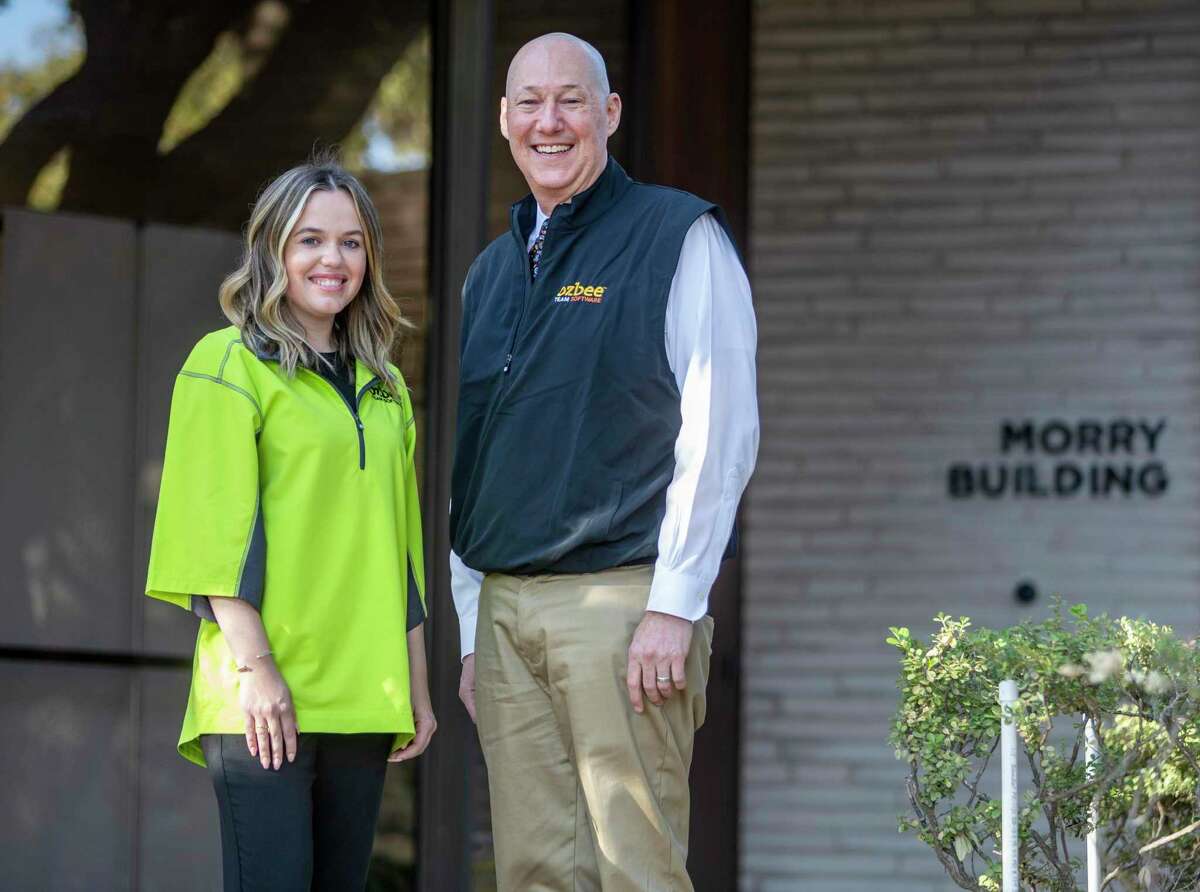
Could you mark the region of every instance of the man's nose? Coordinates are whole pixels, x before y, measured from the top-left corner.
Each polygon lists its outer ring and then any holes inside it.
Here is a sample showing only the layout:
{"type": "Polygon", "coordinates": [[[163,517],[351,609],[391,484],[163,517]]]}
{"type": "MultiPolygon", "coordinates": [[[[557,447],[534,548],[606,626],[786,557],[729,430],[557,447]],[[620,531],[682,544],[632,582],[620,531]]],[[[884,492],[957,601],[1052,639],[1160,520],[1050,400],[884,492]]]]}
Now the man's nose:
{"type": "Polygon", "coordinates": [[[536,125],[539,132],[548,133],[556,132],[561,127],[561,120],[557,103],[553,102],[544,102],[537,118],[536,125]]]}

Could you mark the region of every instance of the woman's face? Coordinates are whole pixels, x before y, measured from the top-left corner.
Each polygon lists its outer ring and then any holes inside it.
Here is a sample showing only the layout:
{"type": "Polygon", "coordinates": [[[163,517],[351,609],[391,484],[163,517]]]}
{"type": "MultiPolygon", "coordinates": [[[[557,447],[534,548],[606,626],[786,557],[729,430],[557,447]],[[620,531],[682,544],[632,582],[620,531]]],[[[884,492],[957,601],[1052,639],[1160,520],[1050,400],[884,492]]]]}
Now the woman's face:
{"type": "Polygon", "coordinates": [[[335,316],[353,300],[361,287],[367,263],[363,231],[353,201],[343,189],[333,191],[321,190],[311,193],[285,247],[284,260],[288,280],[287,297],[291,310],[308,333],[327,332],[335,316]]]}

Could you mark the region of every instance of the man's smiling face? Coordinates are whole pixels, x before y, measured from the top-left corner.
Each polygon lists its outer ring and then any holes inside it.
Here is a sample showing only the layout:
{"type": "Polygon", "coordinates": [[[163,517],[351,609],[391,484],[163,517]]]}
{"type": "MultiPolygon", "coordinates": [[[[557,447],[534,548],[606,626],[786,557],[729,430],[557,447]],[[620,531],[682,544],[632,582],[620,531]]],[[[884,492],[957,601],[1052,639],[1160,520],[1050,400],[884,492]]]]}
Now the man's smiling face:
{"type": "Polygon", "coordinates": [[[619,125],[621,105],[618,95],[606,91],[602,70],[584,47],[566,38],[548,37],[532,42],[519,51],[510,68],[505,98],[501,100],[500,125],[516,163],[545,213],[589,187],[598,177],[607,163],[606,141],[619,125]]]}

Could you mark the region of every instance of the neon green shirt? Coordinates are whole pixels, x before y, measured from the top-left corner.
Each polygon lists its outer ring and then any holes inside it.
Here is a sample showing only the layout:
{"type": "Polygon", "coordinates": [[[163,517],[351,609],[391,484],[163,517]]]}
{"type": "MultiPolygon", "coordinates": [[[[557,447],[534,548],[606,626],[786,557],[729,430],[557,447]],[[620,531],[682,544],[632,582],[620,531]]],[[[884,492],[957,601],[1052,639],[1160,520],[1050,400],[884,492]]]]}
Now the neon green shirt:
{"type": "MultiPolygon", "coordinates": [[[[257,357],[242,344],[238,330],[233,326],[204,336],[189,355],[175,383],[146,589],[148,595],[189,609],[194,597],[241,597],[258,604],[279,671],[291,689],[299,731],[345,733],[394,732],[396,749],[413,736],[406,635],[407,584],[413,579],[424,602],[423,550],[413,455],[416,435],[411,401],[401,378],[398,399],[361,363],[356,363],[357,410],[323,377],[303,367],[289,380],[274,360],[257,357]]],[[[190,691],[178,752],[203,766],[199,735],[209,733],[244,734],[236,664],[217,624],[202,619],[195,651],[190,691]]]]}

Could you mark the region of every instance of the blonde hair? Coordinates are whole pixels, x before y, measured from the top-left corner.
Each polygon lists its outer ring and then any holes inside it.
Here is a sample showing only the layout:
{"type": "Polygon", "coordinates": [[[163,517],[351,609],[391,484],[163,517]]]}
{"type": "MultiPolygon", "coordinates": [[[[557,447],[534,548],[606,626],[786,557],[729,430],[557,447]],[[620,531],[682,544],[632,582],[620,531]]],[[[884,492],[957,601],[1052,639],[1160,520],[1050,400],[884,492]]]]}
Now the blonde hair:
{"type": "Polygon", "coordinates": [[[366,273],[357,295],[335,318],[332,340],[336,351],[345,361],[350,354],[367,365],[394,393],[399,381],[389,365],[389,355],[399,327],[409,325],[382,279],[382,232],[378,213],[361,183],[330,157],[320,157],[281,174],[259,194],[244,233],[244,250],[241,265],[226,277],[219,289],[219,303],[226,317],[240,330],[244,345],[257,354],[272,353],[289,377],[299,364],[311,369],[325,361],[306,340],[304,328],[293,315],[286,299],[288,283],[284,259],[285,247],[310,195],[315,191],[344,191],[352,200],[364,231],[363,241],[367,260],[366,273]]]}

